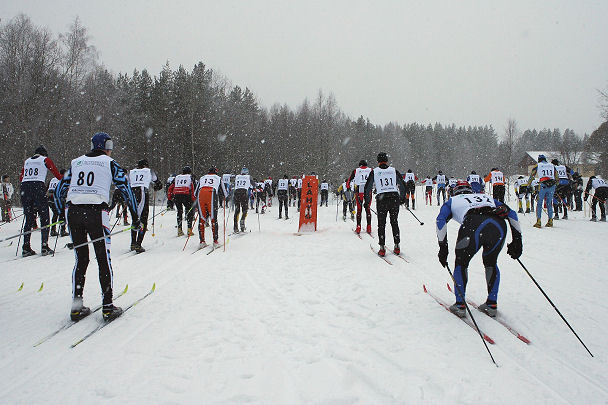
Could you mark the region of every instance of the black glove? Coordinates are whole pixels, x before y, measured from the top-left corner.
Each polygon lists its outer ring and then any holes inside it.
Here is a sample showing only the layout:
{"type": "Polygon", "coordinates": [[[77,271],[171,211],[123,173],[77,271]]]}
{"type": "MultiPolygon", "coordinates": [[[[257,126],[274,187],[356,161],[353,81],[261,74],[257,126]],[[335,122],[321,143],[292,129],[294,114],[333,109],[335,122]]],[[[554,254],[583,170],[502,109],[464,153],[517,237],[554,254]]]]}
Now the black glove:
{"type": "Polygon", "coordinates": [[[507,254],[509,254],[513,259],[517,259],[521,256],[523,248],[522,246],[522,242],[521,238],[515,238],[511,243],[507,245],[507,254]]]}
{"type": "Polygon", "coordinates": [[[447,242],[440,242],[439,244],[439,248],[438,257],[440,264],[444,267],[446,267],[448,263],[447,261],[448,255],[448,246],[447,242]]]}

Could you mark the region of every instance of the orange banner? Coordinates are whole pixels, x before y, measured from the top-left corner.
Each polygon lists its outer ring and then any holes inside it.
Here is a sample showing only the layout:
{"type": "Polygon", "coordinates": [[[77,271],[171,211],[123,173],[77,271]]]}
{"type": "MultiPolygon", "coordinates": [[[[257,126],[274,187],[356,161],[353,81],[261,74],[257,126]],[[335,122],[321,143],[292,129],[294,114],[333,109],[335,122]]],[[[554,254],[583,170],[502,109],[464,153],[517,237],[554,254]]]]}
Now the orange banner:
{"type": "Polygon", "coordinates": [[[305,176],[302,182],[299,227],[298,232],[313,232],[317,230],[317,213],[318,191],[318,178],[315,176],[305,176]]]}

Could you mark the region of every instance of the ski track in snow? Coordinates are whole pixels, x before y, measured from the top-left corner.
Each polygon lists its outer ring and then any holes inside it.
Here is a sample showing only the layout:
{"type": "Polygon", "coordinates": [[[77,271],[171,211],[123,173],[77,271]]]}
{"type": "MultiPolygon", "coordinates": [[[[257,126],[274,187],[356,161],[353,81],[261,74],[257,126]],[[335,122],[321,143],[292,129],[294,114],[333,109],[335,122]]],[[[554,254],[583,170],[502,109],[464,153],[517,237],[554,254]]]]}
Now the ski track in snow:
{"type": "MultiPolygon", "coordinates": [[[[2,327],[0,402],[22,404],[46,402],[68,404],[122,403],[393,404],[411,403],[488,404],[608,404],[607,326],[608,307],[602,298],[608,283],[604,242],[608,234],[608,224],[589,222],[582,212],[573,212],[569,221],[555,221],[555,229],[533,229],[534,214],[520,215],[524,241],[524,255],[520,258],[596,357],[591,358],[519,265],[503,252],[498,260],[501,273],[499,310],[507,321],[533,342],[529,345],[522,344],[501,325],[474,310],[478,325],[496,341],[490,348],[499,367],[493,365],[478,335],[422,292],[422,284],[449,303],[454,299],[444,286],[451,278],[438,262],[434,220],[439,207],[421,205],[413,212],[426,224],[422,227],[403,207],[400,213],[401,248],[409,263],[395,259],[390,267],[372,254],[368,243],[377,243],[377,220],[372,218],[375,239],[353,235],[351,221],[335,220],[335,206],[319,208],[318,232],[302,238],[297,235],[298,212],[290,206],[291,219],[277,221],[277,203],[259,218],[251,210],[247,220],[249,235],[228,237],[225,249],[210,255],[195,252],[199,236],[193,236],[183,252],[185,237],[175,237],[175,211],[156,217],[154,238],[148,231],[143,254],[128,253],[129,232],[112,237],[112,258],[115,294],[129,284],[129,291],[115,303],[123,308],[146,293],[156,281],[156,292],[73,350],[69,346],[103,321],[98,312],[36,347],[32,345],[67,321],[71,302],[71,276],[74,253],[63,247],[69,238],[60,238],[55,256],[14,260],[16,244],[0,246],[0,323],[2,327]]],[[[477,302],[485,301],[485,280],[480,253],[470,263],[467,295],[477,302]]],[[[101,301],[93,249],[83,300],[92,307],[101,301]]],[[[451,221],[448,227],[451,265],[458,224],[451,221]]],[[[18,233],[20,221],[0,227],[0,237],[18,233]]],[[[392,249],[391,229],[387,226],[387,249],[392,249]]],[[[38,251],[39,236],[34,234],[31,245],[38,251]]],[[[227,234],[232,228],[231,214],[227,213],[227,234]]],[[[223,236],[222,213],[220,209],[220,240],[223,236]]]]}

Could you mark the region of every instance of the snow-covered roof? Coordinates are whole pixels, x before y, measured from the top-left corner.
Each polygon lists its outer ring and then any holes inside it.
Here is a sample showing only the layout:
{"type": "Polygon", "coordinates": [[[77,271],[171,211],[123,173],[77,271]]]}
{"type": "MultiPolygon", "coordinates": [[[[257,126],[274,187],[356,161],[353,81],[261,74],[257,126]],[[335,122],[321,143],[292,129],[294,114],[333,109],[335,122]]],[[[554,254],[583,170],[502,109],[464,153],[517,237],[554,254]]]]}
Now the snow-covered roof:
{"type": "Polygon", "coordinates": [[[575,161],[569,164],[590,164],[594,165],[599,163],[600,159],[601,153],[597,152],[585,152],[581,151],[577,152],[573,152],[570,156],[564,156],[561,152],[557,151],[526,151],[527,156],[531,158],[533,161],[537,162],[538,156],[542,154],[546,157],[547,161],[551,161],[553,159],[558,159],[560,162],[566,160],[574,159],[575,161]]]}
{"type": "Polygon", "coordinates": [[[546,157],[547,161],[549,161],[555,158],[558,159],[561,157],[561,153],[557,151],[526,151],[526,154],[535,161],[537,161],[539,155],[543,155],[546,157]]]}

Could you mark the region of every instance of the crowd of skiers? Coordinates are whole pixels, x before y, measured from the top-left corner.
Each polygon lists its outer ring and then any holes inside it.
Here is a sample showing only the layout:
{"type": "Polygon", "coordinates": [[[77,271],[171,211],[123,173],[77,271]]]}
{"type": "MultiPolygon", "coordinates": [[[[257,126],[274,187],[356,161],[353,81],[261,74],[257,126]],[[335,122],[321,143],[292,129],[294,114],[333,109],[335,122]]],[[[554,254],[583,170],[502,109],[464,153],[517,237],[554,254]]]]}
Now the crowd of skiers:
{"type": "MultiPolygon", "coordinates": [[[[372,233],[372,210],[377,217],[378,255],[387,255],[385,231],[387,216],[390,220],[394,245],[392,251],[396,256],[401,254],[398,218],[401,204],[408,210],[415,210],[416,185],[423,186],[426,205],[433,205],[433,189],[440,209],[436,220],[439,249],[438,260],[445,268],[448,264],[447,222],[453,219],[461,224],[455,246],[454,287],[457,302],[449,308],[458,316],[465,316],[464,305],[469,261],[482,248],[488,292],[487,300],[480,308],[490,316],[496,315],[500,274],[497,264],[497,258],[505,242],[508,222],[513,239],[506,252],[514,259],[519,258],[523,250],[520,225],[517,214],[535,212],[537,217],[536,227],[541,227],[542,212],[546,209],[548,220],[545,226],[552,227],[554,219],[568,219],[568,210],[582,210],[582,201],[591,197],[592,221],[597,221],[596,207],[599,203],[601,214],[600,221],[606,221],[605,201],[608,196],[608,183],[595,175],[590,178],[584,190],[582,176],[555,159],[550,162],[541,154],[529,177],[519,176],[513,187],[518,200],[518,213],[504,203],[506,183],[504,174],[496,167],[483,177],[472,170],[465,181],[446,176],[441,170],[433,177],[418,178],[410,168],[403,174],[390,165],[388,155],[382,152],[377,155],[377,165],[371,168],[363,158],[337,188],[336,195],[342,202],[343,221],[349,216],[356,224],[355,233],[361,233],[364,212],[367,233],[372,233]],[[491,183],[491,193],[485,194],[485,185],[491,183]],[[375,194],[376,212],[370,207],[375,194]]],[[[74,159],[66,170],[58,170],[42,145],[25,161],[20,177],[20,195],[24,214],[22,256],[27,257],[36,254],[31,245],[31,232],[40,218],[41,252],[42,256],[54,253],[48,243],[49,236],[71,236],[71,247],[76,251],[73,275],[73,302],[70,316],[74,322],[89,314],[91,310],[83,305],[82,296],[89,257],[88,243],[93,244],[99,269],[104,319],[110,320],[120,315],[122,310],[112,304],[112,267],[110,257],[110,238],[112,230],[108,214],[116,207],[116,223],[122,218],[124,225],[128,224],[127,211],[131,216],[131,250],[140,253],[145,251],[142,244],[150,216],[150,190],[159,191],[164,187],[145,159],[141,159],[136,167],[127,172],[111,157],[114,143],[108,134],[100,132],[91,137],[91,151],[74,159]],[[46,179],[49,172],[54,176],[48,184],[46,179]]],[[[249,210],[264,214],[276,195],[279,204],[278,217],[288,219],[289,208],[301,206],[303,176],[284,176],[275,182],[271,177],[258,181],[244,166],[238,174],[224,173],[221,177],[215,165],[197,180],[189,166],[184,166],[180,174],[170,176],[165,183],[168,210],[177,210],[177,236],[184,236],[183,223],[185,217],[188,237],[195,235],[193,229],[198,216],[198,232],[200,247],[206,246],[205,229],[210,226],[214,247],[219,246],[218,229],[218,207],[233,209],[233,233],[246,232],[246,220],[249,210]]],[[[15,191],[6,174],[1,183],[2,221],[10,221],[14,216],[11,202],[15,191]]],[[[329,182],[324,180],[319,183],[320,205],[328,206],[329,182]]]]}

